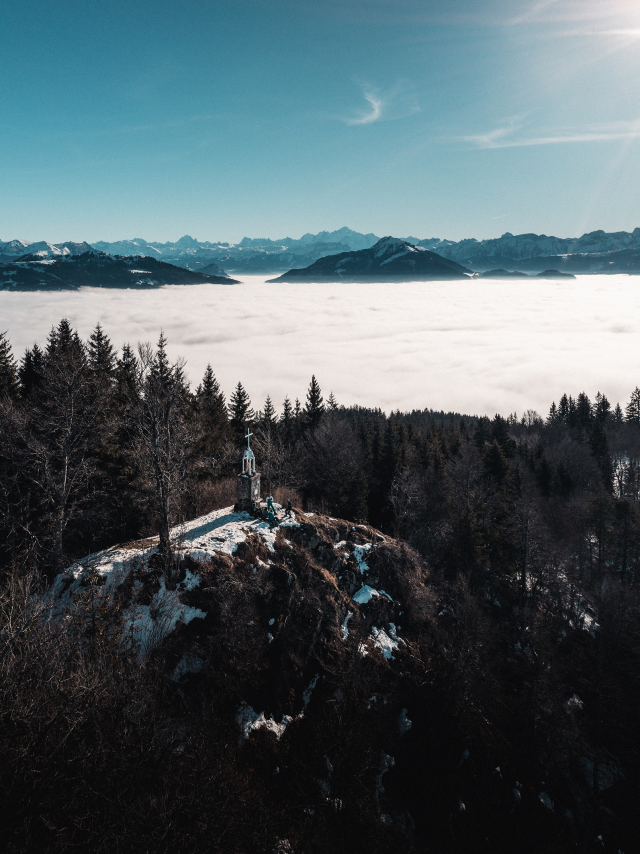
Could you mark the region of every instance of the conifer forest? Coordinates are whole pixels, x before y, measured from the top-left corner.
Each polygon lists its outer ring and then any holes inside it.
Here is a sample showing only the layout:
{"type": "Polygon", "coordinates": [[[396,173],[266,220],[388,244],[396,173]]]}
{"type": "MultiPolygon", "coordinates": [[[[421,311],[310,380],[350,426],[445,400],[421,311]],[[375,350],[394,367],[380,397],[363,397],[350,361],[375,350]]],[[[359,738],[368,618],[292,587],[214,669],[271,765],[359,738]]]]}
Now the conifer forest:
{"type": "Polygon", "coordinates": [[[523,852],[632,852],[640,850],[640,387],[619,402],[571,388],[544,413],[469,415],[432,410],[390,413],[342,404],[313,376],[304,399],[252,401],[242,383],[223,391],[211,365],[194,390],[181,360],[169,360],[166,340],[117,350],[98,324],[86,342],[63,319],[38,346],[16,355],[6,334],[0,335],[0,830],[6,852],[206,852],[315,854],[321,852],[523,852]],[[177,569],[173,530],[189,520],[232,505],[248,426],[265,494],[284,506],[289,498],[303,529],[321,520],[303,544],[287,533],[273,554],[246,543],[226,562],[207,569],[210,629],[196,636],[195,619],[145,657],[115,628],[130,589],[95,608],[98,579],[90,577],[64,618],[52,619],[47,591],[66,568],[112,546],[158,540],[153,571],[168,586],[190,571],[188,561],[177,569]],[[376,573],[396,604],[406,642],[394,659],[367,654],[348,633],[354,625],[333,592],[338,574],[325,557],[334,525],[334,542],[351,542],[360,529],[379,542],[376,573]],[[240,744],[234,713],[253,685],[276,685],[283,708],[317,672],[317,693],[282,737],[264,727],[240,744]],[[170,675],[184,640],[202,645],[203,673],[177,681],[170,675]],[[259,590],[255,567],[265,567],[287,546],[288,555],[259,590]],[[263,650],[251,633],[254,623],[271,632],[263,650]]]}

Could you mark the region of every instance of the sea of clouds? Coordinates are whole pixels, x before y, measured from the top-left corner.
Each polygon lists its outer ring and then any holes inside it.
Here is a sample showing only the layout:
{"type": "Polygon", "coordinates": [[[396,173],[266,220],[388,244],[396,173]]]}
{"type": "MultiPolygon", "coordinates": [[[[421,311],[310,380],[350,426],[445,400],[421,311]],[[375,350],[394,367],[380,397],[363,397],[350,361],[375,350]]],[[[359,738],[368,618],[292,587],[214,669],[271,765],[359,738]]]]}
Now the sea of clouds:
{"type": "Polygon", "coordinates": [[[85,339],[98,321],[116,344],[157,341],[161,328],[168,338],[170,357],[184,356],[192,384],[197,386],[209,361],[227,397],[240,379],[259,409],[268,393],[279,410],[286,394],[303,402],[311,375],[315,374],[326,397],[332,390],[339,403],[405,410],[428,407],[474,414],[519,413],[530,408],[545,414],[564,391],[575,395],[584,389],[591,398],[599,390],[624,405],[640,380],[640,277],[620,276],[581,276],[574,280],[479,280],[444,282],[349,284],[267,284],[264,277],[246,277],[241,285],[167,286],[157,290],[115,290],[88,288],[75,292],[0,293],[0,330],[7,332],[17,358],[36,341],[43,345],[51,326],[66,316],[85,339]]]}

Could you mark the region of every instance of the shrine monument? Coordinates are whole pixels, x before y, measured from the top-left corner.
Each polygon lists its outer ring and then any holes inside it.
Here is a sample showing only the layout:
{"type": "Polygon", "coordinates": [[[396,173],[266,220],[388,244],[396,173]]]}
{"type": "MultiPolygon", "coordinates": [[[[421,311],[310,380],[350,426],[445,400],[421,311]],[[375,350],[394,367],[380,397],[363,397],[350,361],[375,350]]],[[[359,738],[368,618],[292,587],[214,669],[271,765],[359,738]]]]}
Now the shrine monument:
{"type": "Polygon", "coordinates": [[[251,511],[256,503],[260,501],[260,474],[256,473],[255,456],[250,447],[250,437],[253,435],[247,427],[247,447],[244,451],[242,462],[242,472],[237,477],[237,500],[235,508],[237,512],[247,511],[251,511]]]}

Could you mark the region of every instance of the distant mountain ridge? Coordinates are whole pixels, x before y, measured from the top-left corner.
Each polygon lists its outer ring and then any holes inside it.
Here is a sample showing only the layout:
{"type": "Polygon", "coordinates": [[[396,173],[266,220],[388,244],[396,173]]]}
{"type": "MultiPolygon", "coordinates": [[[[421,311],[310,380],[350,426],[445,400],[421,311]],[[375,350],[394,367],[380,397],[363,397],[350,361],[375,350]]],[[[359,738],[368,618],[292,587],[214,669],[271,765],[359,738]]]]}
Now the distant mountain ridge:
{"type": "MultiPolygon", "coordinates": [[[[322,257],[371,248],[380,238],[372,233],[363,234],[346,227],[329,232],[305,233],[299,240],[288,237],[278,239],[245,237],[238,243],[200,241],[187,234],[173,242],[150,242],[140,238],[111,242],[99,241],[94,244],[69,242],[56,244],[15,240],[0,244],[0,263],[16,260],[23,254],[43,253],[43,257],[79,254],[93,248],[112,255],[152,257],[189,270],[225,275],[225,271],[235,274],[275,274],[310,265],[322,257]]],[[[433,237],[420,239],[414,236],[400,238],[478,272],[501,268],[541,272],[551,267],[574,273],[640,273],[640,227],[630,232],[607,233],[601,229],[575,238],[563,238],[531,233],[516,235],[507,232],[500,237],[485,240],[467,239],[455,241],[433,237]]]]}
{"type": "Polygon", "coordinates": [[[42,241],[31,243],[21,240],[13,240],[5,243],[0,241],[0,264],[15,260],[26,254],[43,258],[79,255],[92,250],[90,243],[69,241],[58,244],[53,244],[42,241]]]}
{"type": "MultiPolygon", "coordinates": [[[[479,241],[472,239],[456,242],[428,240],[419,243],[450,259],[479,271],[516,265],[522,266],[523,261],[531,262],[525,268],[532,271],[541,271],[546,266],[557,266],[561,257],[581,256],[580,270],[575,269],[570,260],[561,263],[572,268],[570,272],[627,272],[618,268],[619,258],[611,258],[616,268],[612,271],[603,256],[608,253],[616,253],[626,250],[640,250],[640,228],[635,228],[633,232],[607,233],[601,230],[588,233],[578,238],[557,238],[552,236],[531,234],[514,235],[508,232],[498,238],[479,241]],[[590,259],[583,256],[599,256],[590,259]]],[[[635,266],[635,272],[640,272],[640,266],[635,266]]]]}
{"type": "Polygon", "coordinates": [[[472,275],[472,271],[425,248],[416,246],[402,239],[389,236],[381,239],[369,248],[324,257],[303,269],[292,269],[272,281],[279,282],[287,281],[296,282],[330,282],[387,281],[412,281],[454,279],[465,279],[472,275]]]}
{"type": "Polygon", "coordinates": [[[305,266],[324,256],[351,250],[368,248],[380,239],[374,234],[362,234],[351,229],[344,227],[332,232],[323,231],[315,235],[308,232],[298,239],[287,237],[278,240],[245,237],[238,243],[199,241],[186,234],[176,242],[148,242],[140,238],[109,243],[102,241],[92,244],[93,248],[112,254],[127,255],[143,254],[157,257],[188,269],[204,271],[213,263],[221,265],[226,271],[238,274],[259,274],[283,272],[294,266],[305,266]],[[298,255],[304,256],[302,261],[298,259],[298,255]]]}
{"type": "MultiPolygon", "coordinates": [[[[640,264],[634,252],[640,249],[640,227],[630,232],[607,233],[601,229],[575,238],[563,238],[531,233],[516,235],[507,232],[498,238],[478,240],[472,238],[455,241],[434,237],[421,239],[411,236],[401,239],[479,272],[500,268],[521,267],[530,272],[542,272],[551,267],[574,273],[640,273],[640,264]]],[[[324,256],[371,248],[380,238],[373,233],[363,234],[344,227],[331,232],[307,233],[297,240],[288,237],[278,240],[245,237],[237,244],[197,241],[187,235],[174,243],[148,244],[140,239],[112,244],[93,244],[97,248],[126,254],[139,251],[147,244],[161,257],[191,269],[200,269],[205,257],[217,262],[232,273],[276,273],[303,266],[298,259],[293,259],[291,253],[298,254],[308,248],[307,265],[324,256]]]]}

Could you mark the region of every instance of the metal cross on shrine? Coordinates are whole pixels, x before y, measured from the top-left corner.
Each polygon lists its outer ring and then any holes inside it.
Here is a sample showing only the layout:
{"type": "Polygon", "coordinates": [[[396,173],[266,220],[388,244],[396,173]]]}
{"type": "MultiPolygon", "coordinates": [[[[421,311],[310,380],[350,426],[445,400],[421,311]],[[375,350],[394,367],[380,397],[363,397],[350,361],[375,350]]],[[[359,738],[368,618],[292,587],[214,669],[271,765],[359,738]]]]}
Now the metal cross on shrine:
{"type": "Polygon", "coordinates": [[[247,438],[247,449],[244,451],[242,463],[242,474],[246,474],[250,476],[255,475],[256,472],[255,457],[250,447],[250,437],[255,434],[250,432],[249,426],[247,428],[247,433],[245,438],[247,438]]]}

